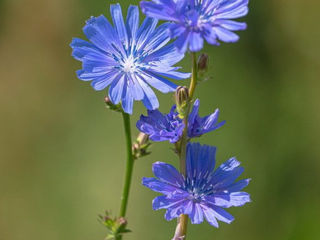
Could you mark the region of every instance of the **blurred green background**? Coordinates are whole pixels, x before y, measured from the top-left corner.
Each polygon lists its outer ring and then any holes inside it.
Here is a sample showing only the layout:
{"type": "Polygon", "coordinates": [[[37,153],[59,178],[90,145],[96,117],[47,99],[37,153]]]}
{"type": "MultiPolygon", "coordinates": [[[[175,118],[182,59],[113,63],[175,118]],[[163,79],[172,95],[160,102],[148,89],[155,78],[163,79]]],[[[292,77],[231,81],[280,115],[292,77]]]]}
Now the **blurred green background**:
{"type": "MultiPolygon", "coordinates": [[[[97,222],[97,215],[108,209],[114,213],[118,212],[123,176],[125,153],[121,115],[105,110],[103,100],[106,91],[96,92],[85,82],[79,81],[74,73],[81,64],[72,58],[69,44],[73,36],[84,38],[81,30],[87,17],[103,14],[109,16],[108,5],[117,1],[91,0],[1,0],[0,5],[0,72],[1,76],[0,101],[1,108],[0,141],[0,240],[38,240],[103,239],[107,230],[97,222]]],[[[320,3],[316,1],[290,0],[272,0],[268,1],[251,1],[249,15],[244,19],[248,24],[248,30],[240,33],[241,39],[237,44],[223,44],[219,47],[207,46],[204,50],[211,55],[210,80],[199,85],[196,96],[201,97],[201,115],[207,114],[219,106],[222,120],[227,119],[226,126],[200,139],[202,143],[218,146],[217,160],[219,164],[234,155],[241,161],[246,170],[243,176],[253,179],[247,191],[252,194],[253,202],[243,207],[228,209],[237,219],[230,225],[221,223],[218,230],[206,224],[189,226],[189,240],[255,240],[320,239],[320,150],[319,146],[320,128],[319,94],[320,58],[319,44],[320,36],[318,22],[320,3]]],[[[136,162],[128,214],[129,226],[134,232],[127,235],[126,240],[170,240],[175,227],[175,221],[165,222],[164,211],[153,212],[151,206],[151,200],[158,195],[140,185],[142,176],[152,176],[151,166],[154,161],[166,161],[177,166],[177,160],[167,143],[153,144],[152,155],[136,162]]],[[[161,104],[160,110],[167,111],[173,102],[171,95],[158,94],[161,104]]],[[[136,103],[132,126],[145,110],[140,103],[136,103]]],[[[190,66],[190,55],[181,64],[187,72],[190,66]]],[[[119,0],[125,8],[130,3],[137,5],[138,1],[119,0]]]]}

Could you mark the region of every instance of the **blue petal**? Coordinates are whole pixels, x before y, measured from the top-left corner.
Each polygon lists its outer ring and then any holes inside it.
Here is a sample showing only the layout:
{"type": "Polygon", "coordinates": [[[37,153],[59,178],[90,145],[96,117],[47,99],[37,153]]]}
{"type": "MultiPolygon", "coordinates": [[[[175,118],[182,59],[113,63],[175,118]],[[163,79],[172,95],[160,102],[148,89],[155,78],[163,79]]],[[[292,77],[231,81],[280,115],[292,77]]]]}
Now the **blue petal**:
{"type": "Polygon", "coordinates": [[[157,162],[153,164],[153,169],[152,169],[154,174],[159,180],[170,184],[174,186],[179,187],[183,186],[184,182],[184,180],[182,176],[172,165],[161,162],[157,162]]]}
{"type": "Polygon", "coordinates": [[[250,195],[248,193],[244,192],[239,192],[225,193],[221,192],[223,193],[216,193],[210,196],[206,196],[205,199],[206,202],[212,206],[216,206],[220,207],[227,208],[234,206],[236,207],[241,206],[251,201],[250,199],[250,195]]]}
{"type": "Polygon", "coordinates": [[[242,22],[238,22],[230,20],[217,20],[215,23],[228,30],[233,31],[245,30],[247,26],[247,24],[242,22]]]}
{"type": "Polygon", "coordinates": [[[166,46],[155,52],[154,52],[146,57],[144,60],[144,62],[152,65],[153,66],[165,65],[166,66],[171,66],[183,59],[184,55],[183,53],[178,52],[178,50],[175,46],[174,44],[170,44],[166,46]]]}
{"type": "Polygon", "coordinates": [[[115,80],[118,75],[116,71],[111,71],[100,77],[95,79],[91,82],[91,86],[97,91],[99,91],[104,89],[108,86],[115,80]]]}
{"type": "Polygon", "coordinates": [[[143,99],[142,101],[146,108],[150,110],[153,110],[158,108],[159,107],[159,103],[157,98],[156,96],[150,87],[145,83],[143,79],[140,79],[140,77],[137,77],[137,79],[145,94],[143,99]]]}
{"type": "MultiPolygon", "coordinates": [[[[151,67],[149,70],[149,72],[152,72],[156,74],[159,74],[165,77],[171,78],[177,80],[185,79],[190,77],[191,75],[190,73],[176,72],[178,71],[170,70],[171,71],[165,70],[169,68],[166,66],[157,66],[155,67],[151,67]]],[[[174,68],[177,69],[179,68],[174,68]]]]}
{"type": "Polygon", "coordinates": [[[226,223],[230,224],[234,219],[234,217],[226,211],[223,209],[222,208],[213,206],[212,208],[214,211],[214,216],[219,220],[226,223]]]}
{"type": "Polygon", "coordinates": [[[169,33],[170,33],[168,28],[169,28],[170,23],[165,23],[156,28],[152,35],[150,37],[144,48],[144,51],[148,51],[149,53],[150,54],[160,49],[168,43],[170,39],[169,33]]]}
{"type": "Polygon", "coordinates": [[[155,178],[143,178],[142,180],[142,184],[147,187],[156,192],[158,192],[162,193],[166,195],[172,194],[173,192],[178,190],[178,188],[169,184],[163,182],[155,178]]]}
{"type": "Polygon", "coordinates": [[[228,186],[228,191],[231,192],[235,192],[240,191],[247,186],[248,186],[249,183],[251,179],[242,179],[244,180],[239,180],[238,182],[231,184],[233,185],[228,186]]]}
{"type": "Polygon", "coordinates": [[[143,49],[146,43],[148,43],[149,37],[151,36],[155,29],[158,22],[156,19],[147,17],[143,22],[138,31],[137,39],[138,37],[137,44],[137,50],[143,49]]]}
{"type": "Polygon", "coordinates": [[[218,41],[217,40],[217,35],[215,30],[214,30],[215,28],[210,25],[208,25],[204,27],[205,29],[204,37],[209,44],[218,46],[219,45],[220,45],[218,41]]]}
{"type": "Polygon", "coordinates": [[[167,209],[165,216],[165,219],[168,221],[173,220],[171,219],[177,218],[181,215],[186,207],[190,201],[191,200],[183,200],[176,203],[176,204],[171,206],[171,207],[167,209]]]}
{"type": "Polygon", "coordinates": [[[193,209],[190,215],[189,216],[191,220],[192,224],[199,224],[203,222],[203,212],[201,207],[200,204],[196,203],[193,205],[193,209]]]}
{"type": "Polygon", "coordinates": [[[128,9],[126,23],[128,31],[129,36],[134,40],[136,39],[137,32],[139,27],[139,8],[136,6],[130,5],[128,9]]]}
{"type": "Polygon", "coordinates": [[[126,49],[128,49],[128,44],[129,46],[128,39],[127,30],[124,23],[122,12],[120,4],[114,4],[110,5],[110,10],[113,22],[120,40],[122,44],[126,46],[126,49]]]}
{"type": "Polygon", "coordinates": [[[209,224],[217,228],[219,227],[218,223],[215,216],[214,210],[206,206],[202,205],[203,212],[205,217],[209,224]]]}
{"type": "Polygon", "coordinates": [[[200,33],[194,32],[193,31],[190,35],[190,37],[189,44],[190,42],[189,48],[191,52],[196,52],[200,51],[203,47],[203,38],[202,38],[200,33]]]}
{"type": "Polygon", "coordinates": [[[111,47],[111,43],[115,41],[116,37],[114,30],[112,26],[106,18],[102,15],[98,17],[92,17],[88,20],[87,21],[85,26],[83,30],[88,39],[95,45],[102,50],[106,52],[110,51],[111,47]]]}
{"type": "Polygon", "coordinates": [[[188,31],[185,31],[184,33],[180,35],[174,43],[175,43],[175,45],[180,53],[185,53],[187,49],[189,43],[190,37],[190,35],[188,31]]]}
{"type": "Polygon", "coordinates": [[[168,209],[173,206],[178,206],[186,200],[182,198],[172,198],[165,196],[159,196],[154,199],[152,204],[153,206],[153,210],[166,209],[168,209]]]}
{"type": "Polygon", "coordinates": [[[161,3],[161,1],[156,2],[158,3],[142,1],[141,0],[140,5],[142,10],[144,14],[146,14],[148,16],[163,20],[169,21],[173,21],[177,20],[175,12],[175,2],[171,0],[166,0],[165,2],[161,3]]]}
{"type": "Polygon", "coordinates": [[[186,165],[187,173],[188,178],[192,179],[196,178],[197,179],[204,179],[208,177],[210,175],[214,168],[215,164],[215,159],[216,147],[206,145],[202,145],[202,146],[198,143],[188,143],[187,148],[187,161],[186,165]]]}
{"type": "Polygon", "coordinates": [[[248,193],[244,192],[234,192],[230,194],[230,204],[233,206],[237,207],[242,206],[247,203],[250,202],[251,202],[250,195],[248,193]]]}
{"type": "Polygon", "coordinates": [[[145,71],[142,75],[144,80],[154,88],[162,92],[163,93],[174,92],[177,87],[177,85],[164,78],[160,76],[147,71],[145,71]]]}
{"type": "Polygon", "coordinates": [[[87,81],[91,81],[91,80],[103,78],[109,71],[105,70],[104,71],[92,72],[88,72],[84,70],[77,70],[77,76],[80,80],[87,81]]]}
{"type": "Polygon", "coordinates": [[[109,89],[109,97],[113,104],[118,104],[120,102],[122,95],[123,90],[124,88],[125,80],[125,76],[123,75],[119,75],[119,77],[115,80],[114,80],[109,89]]]}
{"type": "Polygon", "coordinates": [[[144,97],[144,92],[142,88],[139,83],[139,82],[134,74],[128,76],[129,82],[128,80],[128,85],[130,89],[130,91],[134,99],[135,100],[139,101],[143,99],[144,97]]]}
{"type": "Polygon", "coordinates": [[[222,176],[229,175],[233,170],[239,166],[240,166],[240,162],[235,158],[231,158],[222,164],[215,170],[214,175],[215,176],[222,176]]]}
{"type": "Polygon", "coordinates": [[[243,173],[244,169],[242,167],[238,167],[240,163],[234,158],[232,158],[228,160],[217,169],[214,173],[212,177],[211,182],[214,186],[214,188],[216,191],[225,189],[226,188],[232,184],[233,184],[236,179],[243,173]]]}
{"type": "Polygon", "coordinates": [[[73,49],[72,56],[76,59],[80,61],[85,60],[83,59],[92,60],[103,59],[106,57],[104,52],[102,51],[94,45],[93,44],[81,39],[77,38],[73,38],[71,43],[70,45],[72,48],[73,49]],[[89,59],[88,57],[89,55],[89,59]]]}
{"type": "Polygon", "coordinates": [[[215,27],[214,29],[219,40],[226,42],[235,42],[239,40],[239,36],[236,34],[221,27],[215,27]]]}
{"type": "Polygon", "coordinates": [[[122,99],[121,101],[122,107],[125,113],[132,114],[133,108],[133,98],[130,91],[129,86],[127,84],[127,80],[125,83],[124,89],[122,95],[122,99]]]}
{"type": "MultiPolygon", "coordinates": [[[[188,120],[192,127],[192,123],[193,124],[195,120],[198,115],[200,103],[200,100],[198,99],[196,99],[193,105],[193,107],[191,113],[189,115],[188,120]]],[[[190,126],[189,129],[191,130],[190,126]]]]}
{"type": "Polygon", "coordinates": [[[215,15],[216,19],[232,19],[241,17],[245,16],[248,12],[248,6],[247,6],[249,1],[247,0],[235,0],[228,2],[226,1],[224,5],[222,6],[217,10],[215,15]]]}

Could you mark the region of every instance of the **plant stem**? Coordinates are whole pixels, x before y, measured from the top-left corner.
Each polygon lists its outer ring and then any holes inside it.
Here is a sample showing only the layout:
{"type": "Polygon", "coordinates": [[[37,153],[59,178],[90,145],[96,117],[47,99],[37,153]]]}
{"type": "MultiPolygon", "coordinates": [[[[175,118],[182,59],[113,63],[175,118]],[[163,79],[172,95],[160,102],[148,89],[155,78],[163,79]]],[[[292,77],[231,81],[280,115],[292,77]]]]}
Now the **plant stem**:
{"type": "MultiPolygon", "coordinates": [[[[196,53],[192,53],[192,73],[191,80],[189,88],[189,97],[188,101],[187,112],[183,121],[184,121],[185,128],[184,128],[182,136],[180,140],[180,146],[177,146],[176,148],[179,154],[180,162],[180,172],[184,175],[186,175],[186,148],[188,141],[188,117],[190,112],[192,101],[192,100],[197,82],[197,64],[196,53]]],[[[188,219],[188,215],[181,214],[179,218],[177,227],[176,228],[175,236],[174,236],[173,240],[178,240],[182,239],[185,240],[186,238],[188,219]]]]}
{"type": "Polygon", "coordinates": [[[196,53],[193,52],[192,55],[192,75],[190,84],[189,89],[189,97],[190,101],[192,100],[195,89],[197,84],[198,76],[197,77],[198,73],[198,69],[197,62],[196,53]]]}
{"type": "Polygon", "coordinates": [[[133,162],[132,147],[131,131],[130,122],[130,115],[126,113],[122,112],[124,127],[126,139],[127,159],[126,164],[125,179],[122,196],[121,198],[120,217],[125,217],[127,208],[129,193],[131,182],[133,169],[133,165],[134,161],[133,162]]]}

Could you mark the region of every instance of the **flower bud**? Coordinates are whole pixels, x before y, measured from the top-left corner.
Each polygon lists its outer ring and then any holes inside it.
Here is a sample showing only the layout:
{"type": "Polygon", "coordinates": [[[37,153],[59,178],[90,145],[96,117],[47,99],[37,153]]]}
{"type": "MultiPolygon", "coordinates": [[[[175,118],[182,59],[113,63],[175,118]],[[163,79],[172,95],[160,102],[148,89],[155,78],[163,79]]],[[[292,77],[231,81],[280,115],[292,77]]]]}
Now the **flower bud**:
{"type": "Polygon", "coordinates": [[[146,134],[142,132],[141,132],[138,134],[137,141],[139,145],[143,145],[147,143],[149,139],[149,136],[146,134]]]}
{"type": "Polygon", "coordinates": [[[177,109],[178,114],[179,112],[179,117],[183,119],[186,113],[186,109],[188,104],[189,98],[189,91],[187,87],[183,86],[179,86],[176,90],[175,94],[175,98],[177,109]]]}
{"type": "Polygon", "coordinates": [[[209,56],[206,54],[204,53],[199,56],[197,64],[198,64],[198,70],[201,71],[207,71],[208,67],[209,60],[209,56]]]}
{"type": "Polygon", "coordinates": [[[110,98],[106,96],[105,95],[104,101],[106,105],[107,108],[114,111],[118,112],[122,112],[122,109],[120,104],[114,105],[116,104],[113,104],[110,98]]]}
{"type": "Polygon", "coordinates": [[[188,102],[189,95],[189,91],[187,87],[183,86],[179,86],[176,90],[175,94],[175,98],[177,106],[179,105],[180,106],[186,104],[187,100],[188,102]]]}
{"type": "Polygon", "coordinates": [[[132,151],[134,159],[136,160],[145,156],[149,155],[150,153],[148,150],[148,149],[151,144],[149,141],[149,136],[146,134],[142,132],[140,132],[137,138],[135,143],[133,143],[132,147],[132,151]]]}
{"type": "Polygon", "coordinates": [[[127,224],[127,220],[123,217],[119,217],[121,218],[117,218],[119,219],[117,220],[119,225],[121,226],[122,225],[126,225],[127,224]]]}

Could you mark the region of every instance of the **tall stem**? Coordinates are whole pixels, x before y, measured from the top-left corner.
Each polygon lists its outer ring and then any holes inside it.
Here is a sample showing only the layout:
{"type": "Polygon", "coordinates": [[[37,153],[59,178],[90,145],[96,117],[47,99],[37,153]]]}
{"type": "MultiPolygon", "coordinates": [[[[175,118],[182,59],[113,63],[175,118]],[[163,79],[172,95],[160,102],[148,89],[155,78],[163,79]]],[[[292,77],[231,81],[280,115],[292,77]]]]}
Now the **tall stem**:
{"type": "Polygon", "coordinates": [[[120,213],[120,217],[125,217],[127,208],[129,193],[131,183],[133,168],[133,163],[134,163],[132,151],[131,126],[130,128],[130,115],[126,113],[122,112],[124,127],[126,140],[126,144],[127,158],[126,162],[125,179],[122,196],[121,199],[120,213]]]}
{"type": "MultiPolygon", "coordinates": [[[[192,101],[192,100],[197,82],[197,64],[196,53],[192,52],[192,75],[190,84],[189,89],[189,97],[188,101],[187,112],[183,121],[185,126],[180,142],[180,146],[178,146],[178,150],[180,161],[180,172],[184,175],[186,175],[186,148],[188,140],[188,117],[190,112],[192,101]]],[[[181,214],[183,215],[180,215],[173,240],[178,240],[182,239],[185,240],[186,238],[188,219],[188,215],[187,215],[181,214]]]]}

